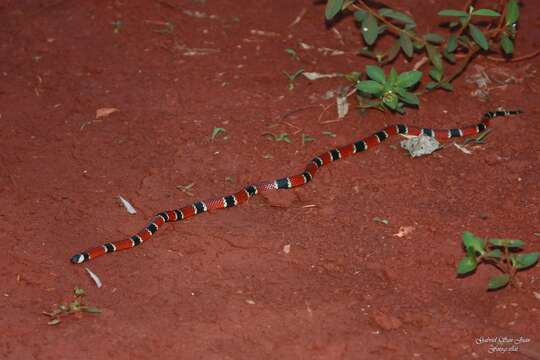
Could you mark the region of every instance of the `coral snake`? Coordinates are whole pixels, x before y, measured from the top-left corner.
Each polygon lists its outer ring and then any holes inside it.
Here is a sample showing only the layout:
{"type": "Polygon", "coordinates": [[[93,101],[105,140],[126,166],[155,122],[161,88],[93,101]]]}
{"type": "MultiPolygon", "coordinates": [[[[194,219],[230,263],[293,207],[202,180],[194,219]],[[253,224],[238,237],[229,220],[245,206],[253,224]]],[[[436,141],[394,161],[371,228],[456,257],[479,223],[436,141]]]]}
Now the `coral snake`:
{"type": "Polygon", "coordinates": [[[260,193],[281,189],[289,189],[304,185],[312,180],[320,168],[334,161],[346,158],[353,154],[365,151],[374,147],[390,137],[397,134],[416,136],[424,135],[438,139],[448,139],[458,137],[463,137],[477,134],[485,130],[489,125],[489,121],[496,117],[514,115],[522,113],[519,109],[514,111],[497,111],[484,113],[481,123],[467,127],[447,129],[437,129],[423,128],[401,124],[391,125],[365,138],[350,144],[330,150],[312,159],[307,165],[304,171],[300,174],[269,181],[264,181],[256,184],[252,184],[233,194],[222,197],[197,202],[181,208],[160,212],[153,217],[149,224],[136,234],[126,239],[101,245],[75,255],[71,259],[72,264],[80,264],[105,254],[133,248],[149,240],[156,231],[167,222],[174,222],[188,219],[194,216],[211,210],[222,209],[236,206],[245,202],[250,198],[260,193]]]}

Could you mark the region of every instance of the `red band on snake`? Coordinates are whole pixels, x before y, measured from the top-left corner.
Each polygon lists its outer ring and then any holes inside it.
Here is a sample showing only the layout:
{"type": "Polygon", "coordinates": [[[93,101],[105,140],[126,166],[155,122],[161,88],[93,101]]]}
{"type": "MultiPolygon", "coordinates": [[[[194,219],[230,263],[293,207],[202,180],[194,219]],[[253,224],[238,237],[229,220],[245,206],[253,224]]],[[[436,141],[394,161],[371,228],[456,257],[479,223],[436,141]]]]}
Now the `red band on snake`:
{"type": "Polygon", "coordinates": [[[126,239],[101,245],[75,255],[71,259],[72,263],[79,264],[96,258],[105,254],[133,248],[149,240],[156,231],[167,222],[174,222],[188,219],[194,216],[211,210],[222,209],[236,206],[245,202],[250,198],[261,193],[281,189],[289,189],[304,185],[312,180],[320,168],[332,162],[372,148],[379,144],[391,136],[399,134],[415,136],[423,135],[443,140],[458,137],[463,137],[478,134],[485,130],[489,125],[490,120],[496,117],[513,115],[521,113],[520,109],[515,111],[498,111],[485,113],[481,122],[475,125],[461,128],[445,129],[438,129],[422,128],[401,124],[391,125],[365,138],[353,143],[327,151],[311,160],[301,174],[250,185],[235,193],[224,197],[195,202],[188,206],[159,213],[153,217],[149,224],[136,234],[126,239]]]}

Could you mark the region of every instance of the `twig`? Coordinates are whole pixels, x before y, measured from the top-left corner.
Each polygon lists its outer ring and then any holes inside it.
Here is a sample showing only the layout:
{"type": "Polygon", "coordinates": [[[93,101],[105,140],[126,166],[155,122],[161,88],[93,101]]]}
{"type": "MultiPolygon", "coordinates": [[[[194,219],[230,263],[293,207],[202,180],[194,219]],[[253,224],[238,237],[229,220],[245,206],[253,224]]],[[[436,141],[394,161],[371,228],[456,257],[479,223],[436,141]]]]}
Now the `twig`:
{"type": "Polygon", "coordinates": [[[300,12],[299,14],[295,19],[289,26],[289,27],[293,27],[294,26],[300,22],[307,11],[306,7],[305,9],[304,7],[300,12]]]}
{"type": "Polygon", "coordinates": [[[530,59],[540,55],[540,49],[537,49],[537,50],[533,52],[519,57],[508,59],[504,58],[500,58],[491,56],[487,56],[487,59],[494,61],[501,62],[517,62],[530,59]]]}
{"type": "Polygon", "coordinates": [[[319,105],[310,105],[303,107],[291,110],[280,116],[279,116],[281,121],[292,115],[299,112],[304,111],[311,108],[322,107],[324,108],[325,107],[321,104],[317,104],[319,105]]]}
{"type": "Polygon", "coordinates": [[[413,67],[413,70],[417,70],[419,69],[429,61],[429,58],[425,56],[424,56],[418,62],[417,61],[413,67]]]}
{"type": "MultiPolygon", "coordinates": [[[[328,105],[323,107],[323,111],[321,113],[318,118],[318,122],[322,124],[337,122],[341,121],[341,119],[339,118],[335,118],[331,120],[327,121],[321,122],[321,119],[326,111],[336,104],[337,107],[337,103],[338,102],[334,101],[328,105]]],[[[356,88],[354,87],[346,94],[346,98],[347,98],[356,93],[356,88]]]]}

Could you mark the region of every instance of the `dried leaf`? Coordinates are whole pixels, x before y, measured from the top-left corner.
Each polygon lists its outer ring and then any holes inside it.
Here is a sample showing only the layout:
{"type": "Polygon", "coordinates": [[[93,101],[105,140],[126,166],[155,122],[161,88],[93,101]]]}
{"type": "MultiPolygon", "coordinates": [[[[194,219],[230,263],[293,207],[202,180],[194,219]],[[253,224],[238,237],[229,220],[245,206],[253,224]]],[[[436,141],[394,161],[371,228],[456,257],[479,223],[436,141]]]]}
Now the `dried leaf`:
{"type": "Polygon", "coordinates": [[[98,276],[87,267],[85,267],[85,269],[95,283],[98,289],[102,287],[102,282],[98,276]]]}
{"type": "Polygon", "coordinates": [[[96,119],[102,118],[103,117],[107,117],[111,114],[120,110],[116,108],[101,108],[96,110],[96,119]]]}
{"type": "Polygon", "coordinates": [[[118,196],[118,197],[122,204],[126,209],[128,213],[132,215],[137,213],[135,209],[126,199],[121,196],[118,196]]]}
{"type": "Polygon", "coordinates": [[[338,118],[340,119],[344,118],[347,114],[349,109],[349,105],[347,101],[347,96],[345,95],[340,95],[336,97],[337,107],[338,118]]]}
{"type": "Polygon", "coordinates": [[[396,234],[394,234],[392,235],[401,238],[411,233],[414,229],[414,227],[412,226],[401,226],[396,234]]]}
{"type": "Polygon", "coordinates": [[[289,244],[287,244],[283,246],[283,251],[285,254],[289,254],[290,253],[291,245],[289,244]]]}

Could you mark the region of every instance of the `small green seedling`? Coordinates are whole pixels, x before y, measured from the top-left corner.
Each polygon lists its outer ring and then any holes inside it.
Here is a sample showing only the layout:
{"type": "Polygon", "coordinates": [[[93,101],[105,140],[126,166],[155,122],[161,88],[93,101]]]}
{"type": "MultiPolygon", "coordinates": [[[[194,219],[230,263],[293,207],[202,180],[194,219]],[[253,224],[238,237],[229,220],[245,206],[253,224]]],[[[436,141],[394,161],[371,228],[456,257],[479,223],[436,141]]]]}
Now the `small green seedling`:
{"type": "Polygon", "coordinates": [[[289,81],[288,86],[289,91],[293,91],[295,86],[294,83],[294,82],[298,76],[302,74],[304,71],[303,67],[292,74],[289,74],[286,70],[282,71],[283,74],[287,77],[289,81]]]}
{"type": "Polygon", "coordinates": [[[48,325],[58,325],[61,321],[61,317],[68,315],[80,314],[84,312],[91,313],[101,313],[101,310],[95,307],[84,305],[83,299],[86,294],[83,288],[75,287],[74,290],[74,295],[75,299],[68,303],[64,303],[59,305],[54,309],[48,312],[44,311],[43,314],[49,317],[48,325]]]}
{"type": "MultiPolygon", "coordinates": [[[[214,127],[210,136],[210,140],[213,142],[217,137],[219,134],[226,133],[226,129],[218,127],[214,127]]],[[[227,139],[227,137],[223,138],[226,139],[227,139]]]]}
{"type": "Polygon", "coordinates": [[[367,107],[389,108],[392,111],[396,111],[400,113],[404,113],[404,104],[410,105],[419,106],[419,98],[408,90],[412,88],[418,84],[422,76],[421,71],[410,71],[399,74],[392,67],[387,78],[383,69],[378,66],[370,65],[366,65],[366,74],[371,80],[358,81],[356,85],[357,90],[361,93],[376,99],[376,101],[368,103],[367,107]]]}
{"type": "Polygon", "coordinates": [[[293,143],[292,142],[288,134],[289,133],[281,133],[277,134],[269,133],[264,133],[263,136],[265,136],[267,139],[278,142],[282,141],[287,143],[289,144],[293,143]]]}
{"type": "Polygon", "coordinates": [[[372,218],[372,221],[377,222],[382,224],[387,225],[389,224],[389,220],[387,219],[376,216],[372,218]]]}
{"type": "Polygon", "coordinates": [[[467,255],[459,263],[457,269],[458,276],[465,276],[475,271],[479,263],[488,263],[493,265],[503,273],[493,277],[488,281],[488,290],[495,290],[503,288],[509,284],[517,285],[515,278],[517,272],[531,267],[536,264],[540,256],[540,252],[519,253],[522,249],[524,242],[520,240],[502,239],[488,239],[487,241],[474,235],[470,232],[466,231],[463,235],[463,245],[467,255]]]}
{"type": "Polygon", "coordinates": [[[297,53],[294,49],[290,48],[286,48],[284,51],[291,56],[294,60],[299,61],[300,61],[300,59],[297,53]]]}

